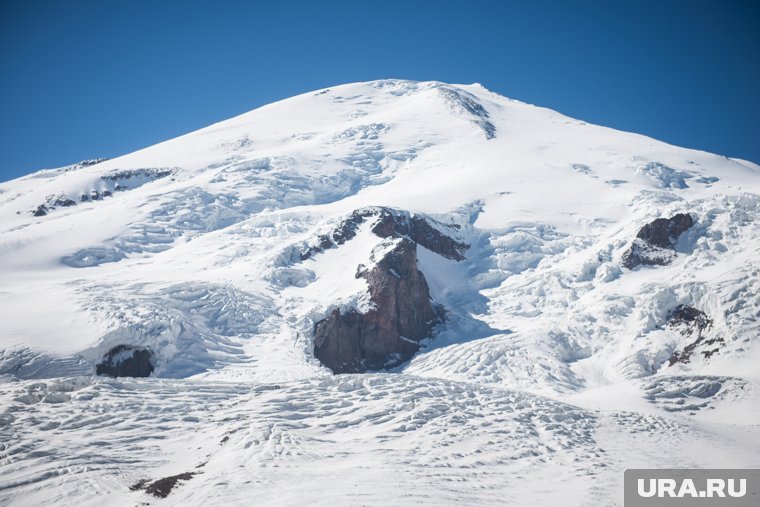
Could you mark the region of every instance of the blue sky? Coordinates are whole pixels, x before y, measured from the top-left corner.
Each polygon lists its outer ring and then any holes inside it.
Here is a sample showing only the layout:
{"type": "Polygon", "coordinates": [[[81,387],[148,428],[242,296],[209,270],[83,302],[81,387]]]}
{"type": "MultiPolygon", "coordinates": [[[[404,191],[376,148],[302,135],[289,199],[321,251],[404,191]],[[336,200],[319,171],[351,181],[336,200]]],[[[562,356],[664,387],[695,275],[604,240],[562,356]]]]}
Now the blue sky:
{"type": "Polygon", "coordinates": [[[649,135],[676,144],[760,162],[760,4],[752,1],[485,1],[331,1],[277,2],[190,0],[70,1],[0,0],[0,180],[7,180],[41,168],[61,166],[87,158],[119,156],[292,95],[335,84],[391,77],[459,83],[479,82],[503,95],[554,109],[586,121],[649,135]]]}

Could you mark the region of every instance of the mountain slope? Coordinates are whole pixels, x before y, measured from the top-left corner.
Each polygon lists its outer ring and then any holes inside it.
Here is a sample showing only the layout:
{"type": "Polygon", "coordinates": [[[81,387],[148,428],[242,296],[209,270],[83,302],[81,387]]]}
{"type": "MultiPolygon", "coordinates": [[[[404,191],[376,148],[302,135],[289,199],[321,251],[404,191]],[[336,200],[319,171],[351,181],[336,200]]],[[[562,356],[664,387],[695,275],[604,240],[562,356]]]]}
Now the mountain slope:
{"type": "Polygon", "coordinates": [[[1,498],[20,504],[96,502],[94,489],[130,504],[151,498],[134,482],[188,473],[166,500],[244,503],[256,494],[264,504],[500,503],[510,500],[526,504],[542,478],[562,478],[537,503],[568,497],[564,487],[575,488],[577,505],[620,503],[622,469],[638,466],[757,466],[758,382],[760,295],[760,167],[751,163],[672,146],[641,136],[591,125],[489,92],[481,86],[387,80],[346,85],[294,97],[123,157],[38,172],[0,185],[0,309],[0,373],[3,377],[1,498]],[[118,364],[136,370],[148,359],[151,378],[125,381],[92,376],[118,364]],[[389,372],[343,377],[331,372],[375,370],[382,364],[389,372]],[[305,474],[310,477],[286,493],[284,485],[305,474]],[[196,450],[186,431],[205,435],[196,450]],[[116,442],[101,444],[106,435],[118,435],[116,442]],[[516,473],[532,478],[520,487],[516,473]]]}

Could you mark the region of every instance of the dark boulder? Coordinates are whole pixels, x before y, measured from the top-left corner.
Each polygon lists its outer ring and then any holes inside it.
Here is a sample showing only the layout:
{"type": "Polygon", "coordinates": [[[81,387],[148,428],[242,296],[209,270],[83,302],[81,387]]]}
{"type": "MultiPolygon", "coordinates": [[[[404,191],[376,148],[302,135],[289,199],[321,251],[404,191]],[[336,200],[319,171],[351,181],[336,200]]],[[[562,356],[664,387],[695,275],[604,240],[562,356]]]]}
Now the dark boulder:
{"type": "Polygon", "coordinates": [[[356,373],[392,367],[407,361],[419,348],[419,342],[430,336],[435,325],[441,321],[443,316],[442,309],[433,305],[426,280],[417,267],[416,245],[410,238],[402,238],[372,269],[358,272],[356,277],[364,277],[367,281],[373,308],[366,313],[350,310],[344,313],[336,309],[325,319],[316,323],[314,341],[315,356],[335,373],[356,373]]]}
{"type": "Polygon", "coordinates": [[[693,218],[688,214],[681,213],[669,218],[659,218],[641,228],[637,234],[636,238],[623,256],[623,265],[631,270],[640,265],[666,265],[671,263],[676,256],[675,246],[681,234],[693,226],[693,218]]]}
{"type": "Polygon", "coordinates": [[[108,351],[104,356],[102,362],[96,365],[96,374],[112,377],[149,377],[154,370],[154,366],[151,360],[153,356],[152,352],[145,348],[134,347],[129,345],[117,345],[108,351]]]}

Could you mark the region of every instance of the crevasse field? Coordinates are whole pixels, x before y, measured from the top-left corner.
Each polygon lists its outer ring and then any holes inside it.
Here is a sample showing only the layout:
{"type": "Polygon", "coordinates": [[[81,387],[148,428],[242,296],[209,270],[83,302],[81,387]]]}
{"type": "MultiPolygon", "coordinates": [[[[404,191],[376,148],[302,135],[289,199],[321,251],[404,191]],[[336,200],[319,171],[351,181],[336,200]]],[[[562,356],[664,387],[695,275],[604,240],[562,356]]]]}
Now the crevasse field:
{"type": "Polygon", "coordinates": [[[387,80],[340,86],[294,97],[125,156],[42,171],[0,185],[0,505],[270,505],[274,506],[495,505],[621,505],[624,468],[760,468],[760,167],[749,162],[668,145],[646,137],[592,125],[494,94],[481,86],[387,80]],[[355,211],[372,205],[402,210],[440,225],[468,247],[463,260],[448,259],[417,244],[417,264],[445,318],[409,361],[361,374],[334,375],[314,356],[314,325],[334,311],[370,311],[367,280],[356,276],[358,266],[371,267],[388,243],[362,224],[354,237],[303,259],[301,254],[355,211]],[[625,258],[644,225],[687,213],[694,223],[648,263],[627,268],[625,258]],[[98,376],[97,367],[119,345],[127,346],[114,361],[140,350],[151,351],[152,374],[145,378],[98,376]]]}

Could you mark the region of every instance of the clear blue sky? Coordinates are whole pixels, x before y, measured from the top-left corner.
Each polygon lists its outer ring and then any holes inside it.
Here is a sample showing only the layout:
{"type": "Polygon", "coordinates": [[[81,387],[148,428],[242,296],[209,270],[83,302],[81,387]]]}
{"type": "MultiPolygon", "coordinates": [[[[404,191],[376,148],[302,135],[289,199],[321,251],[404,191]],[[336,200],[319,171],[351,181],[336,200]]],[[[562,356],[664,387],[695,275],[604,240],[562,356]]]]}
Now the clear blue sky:
{"type": "Polygon", "coordinates": [[[479,82],[503,95],[554,109],[585,121],[645,134],[680,145],[760,162],[760,1],[699,0],[573,1],[338,1],[268,2],[220,0],[70,0],[64,1],[0,0],[0,182],[45,167],[55,167],[94,157],[113,157],[159,142],[291,95],[341,83],[390,77],[463,83],[479,82]]]}

